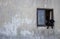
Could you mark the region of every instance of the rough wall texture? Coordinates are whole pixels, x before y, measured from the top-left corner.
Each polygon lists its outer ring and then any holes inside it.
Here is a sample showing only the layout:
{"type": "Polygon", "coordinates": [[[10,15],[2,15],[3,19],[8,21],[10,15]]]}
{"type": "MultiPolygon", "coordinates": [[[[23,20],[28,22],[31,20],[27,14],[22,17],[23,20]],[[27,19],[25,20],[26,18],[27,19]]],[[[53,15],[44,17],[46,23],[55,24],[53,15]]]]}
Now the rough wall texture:
{"type": "MultiPolygon", "coordinates": [[[[4,33],[11,34],[12,33],[14,35],[20,32],[20,30],[26,30],[24,29],[32,31],[33,30],[37,29],[36,24],[36,9],[39,8],[44,8],[45,5],[43,4],[45,4],[44,0],[0,0],[0,32],[1,30],[3,34],[4,31],[4,33]],[[15,33],[14,34],[14,32],[15,32],[15,33]]],[[[59,8],[60,4],[59,6],[60,2],[59,4],[60,0],[48,0],[47,7],[48,8],[53,8],[54,10],[55,21],[55,25],[56,31],[58,29],[59,31],[60,25],[60,21],[59,16],[60,18],[60,12],[59,14],[60,10],[60,6],[59,8]]]]}
{"type": "Polygon", "coordinates": [[[34,0],[0,0],[0,19],[1,17],[0,22],[0,26],[2,29],[1,30],[4,34],[4,32],[8,34],[12,34],[10,33],[14,34],[15,31],[15,34],[21,30],[22,29],[32,30],[36,25],[35,26],[36,22],[35,20],[36,16],[36,13],[35,15],[36,11],[36,1],[34,0]],[[4,31],[4,29],[5,29],[5,30],[4,31]]]}

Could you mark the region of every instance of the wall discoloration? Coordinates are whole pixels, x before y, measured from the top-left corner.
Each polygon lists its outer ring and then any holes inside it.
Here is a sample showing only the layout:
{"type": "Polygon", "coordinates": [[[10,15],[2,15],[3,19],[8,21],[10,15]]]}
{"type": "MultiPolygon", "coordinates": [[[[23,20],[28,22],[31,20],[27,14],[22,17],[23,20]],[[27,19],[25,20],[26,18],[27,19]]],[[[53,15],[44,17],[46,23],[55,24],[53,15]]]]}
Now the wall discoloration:
{"type": "MultiPolygon", "coordinates": [[[[9,30],[11,30],[12,33],[14,33],[12,32],[13,31],[13,28],[16,30],[14,32],[20,33],[19,32],[21,29],[26,29],[32,31],[37,29],[37,26],[36,26],[36,10],[37,8],[44,8],[44,4],[45,3],[44,0],[0,0],[0,28],[2,28],[3,29],[3,27],[7,26],[6,29],[8,29],[9,28],[9,30]],[[11,26],[12,29],[9,28],[11,26]],[[6,23],[5,25],[4,23],[6,23]],[[15,26],[13,27],[13,26],[15,26]],[[7,28],[8,27],[8,28],[7,28]],[[14,27],[15,27],[15,28],[14,27]]],[[[47,3],[47,8],[53,8],[54,9],[54,18],[56,22],[55,22],[55,28],[58,30],[59,30],[60,20],[59,17],[60,17],[59,13],[60,14],[59,12],[60,12],[59,10],[60,10],[60,8],[59,7],[60,5],[59,4],[60,2],[59,0],[48,0],[48,3],[47,3]],[[58,27],[57,26],[58,26],[58,27]]],[[[16,34],[16,33],[15,34],[16,34]]]]}

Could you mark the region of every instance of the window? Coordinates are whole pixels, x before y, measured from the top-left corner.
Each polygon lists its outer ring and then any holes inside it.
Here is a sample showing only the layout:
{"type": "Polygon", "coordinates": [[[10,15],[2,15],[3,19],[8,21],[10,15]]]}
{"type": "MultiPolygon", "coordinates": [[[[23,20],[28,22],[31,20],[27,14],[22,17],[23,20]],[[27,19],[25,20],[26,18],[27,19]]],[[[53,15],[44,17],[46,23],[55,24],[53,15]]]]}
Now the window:
{"type": "Polygon", "coordinates": [[[46,22],[51,19],[54,19],[53,14],[53,9],[49,9],[41,8],[37,8],[37,26],[46,26],[46,22]]]}

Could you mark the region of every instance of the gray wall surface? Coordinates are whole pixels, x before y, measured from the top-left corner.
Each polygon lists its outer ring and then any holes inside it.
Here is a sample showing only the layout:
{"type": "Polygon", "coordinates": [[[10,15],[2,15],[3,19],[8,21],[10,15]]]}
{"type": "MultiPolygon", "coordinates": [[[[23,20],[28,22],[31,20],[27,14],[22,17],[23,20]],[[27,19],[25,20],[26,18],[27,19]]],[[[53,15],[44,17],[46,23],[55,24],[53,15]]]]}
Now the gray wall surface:
{"type": "MultiPolygon", "coordinates": [[[[11,33],[15,35],[15,34],[20,32],[20,30],[28,30],[32,31],[37,29],[36,22],[36,9],[39,8],[45,8],[45,1],[46,0],[0,0],[0,32],[2,30],[2,31],[6,33],[11,34],[11,33]],[[5,28],[5,32],[4,30],[5,28]],[[14,32],[15,32],[15,33],[14,34],[14,32]],[[2,29],[1,29],[1,28],[2,28],[2,29]]],[[[48,0],[48,2],[46,4],[47,6],[46,7],[49,8],[53,8],[54,10],[54,15],[55,25],[55,29],[59,31],[60,31],[60,17],[59,19],[60,15],[60,0],[48,0]]]]}

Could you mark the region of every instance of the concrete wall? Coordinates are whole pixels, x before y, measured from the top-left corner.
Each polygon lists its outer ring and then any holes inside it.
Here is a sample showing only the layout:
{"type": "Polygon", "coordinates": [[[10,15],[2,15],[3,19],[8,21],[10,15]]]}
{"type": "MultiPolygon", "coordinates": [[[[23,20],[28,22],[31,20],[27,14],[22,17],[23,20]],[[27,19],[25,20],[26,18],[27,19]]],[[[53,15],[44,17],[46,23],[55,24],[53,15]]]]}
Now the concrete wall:
{"type": "MultiPolygon", "coordinates": [[[[21,29],[26,29],[26,30],[34,30],[38,28],[36,27],[36,10],[37,8],[45,8],[45,5],[44,4],[46,3],[44,2],[45,0],[0,0],[0,28],[3,28],[4,26],[8,26],[4,28],[7,30],[9,28],[8,32],[10,30],[11,31],[17,32],[18,31],[19,32],[21,29]],[[10,27],[11,26],[11,28],[10,27]],[[16,30],[18,30],[16,31],[16,30]],[[12,28],[12,29],[11,29],[12,28]]],[[[53,8],[54,9],[55,28],[56,28],[56,30],[59,30],[60,27],[60,19],[59,18],[60,17],[60,13],[59,12],[60,12],[60,0],[48,0],[47,6],[46,6],[47,8],[53,8]]]]}
{"type": "MultiPolygon", "coordinates": [[[[59,16],[60,12],[59,14],[60,10],[60,5],[59,4],[60,0],[48,0],[48,3],[45,3],[48,5],[45,7],[49,8],[53,8],[54,10],[54,15],[55,25],[55,29],[58,30],[59,30],[60,26],[60,18],[59,20],[60,14],[59,16]]],[[[44,1],[45,0],[38,0],[37,3],[37,7],[42,8],[40,7],[44,8],[45,5],[43,4],[45,4],[44,1]]]]}

